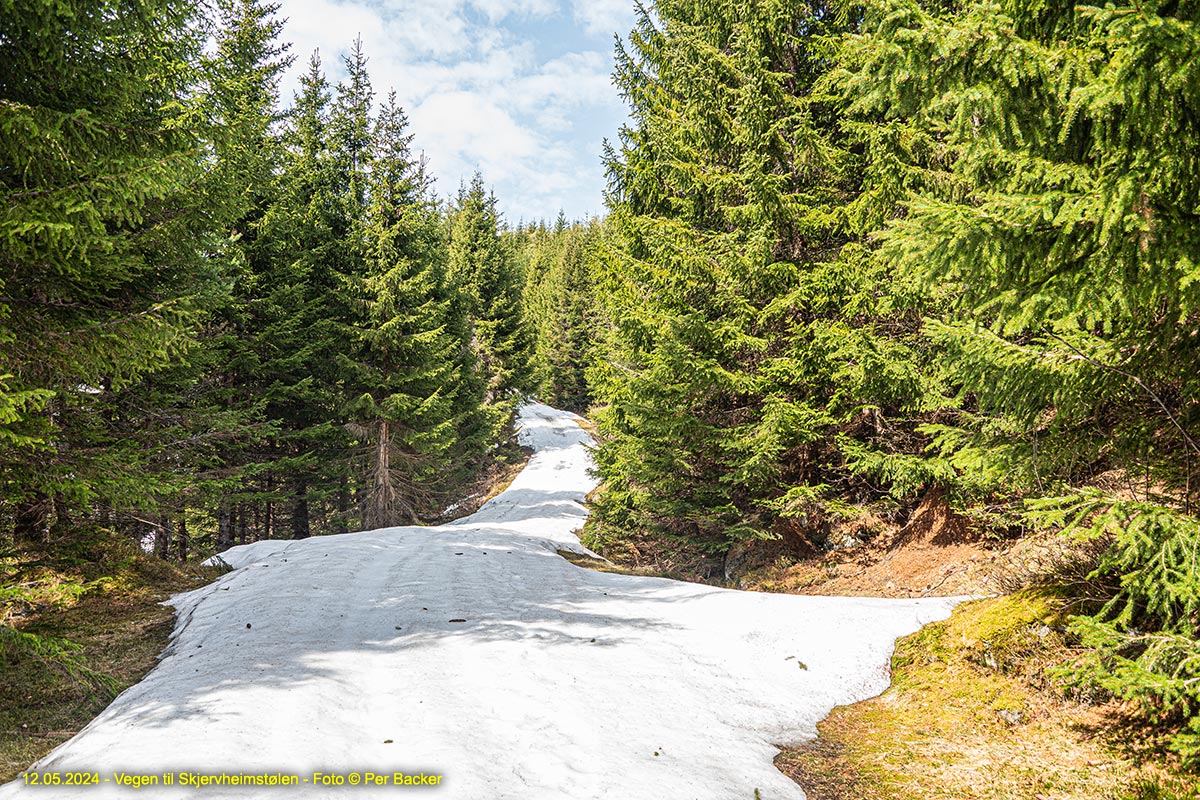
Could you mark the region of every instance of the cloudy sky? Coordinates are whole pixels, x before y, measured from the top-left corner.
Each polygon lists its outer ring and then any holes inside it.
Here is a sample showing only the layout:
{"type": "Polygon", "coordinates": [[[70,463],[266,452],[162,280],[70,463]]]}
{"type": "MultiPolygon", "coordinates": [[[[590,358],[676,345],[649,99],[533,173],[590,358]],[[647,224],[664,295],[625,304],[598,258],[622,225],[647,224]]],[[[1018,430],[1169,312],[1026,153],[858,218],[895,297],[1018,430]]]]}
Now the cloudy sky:
{"type": "Polygon", "coordinates": [[[288,103],[311,53],[318,48],[331,85],[345,76],[341,60],[354,38],[361,33],[377,101],[393,88],[410,119],[416,149],[426,152],[440,194],[451,194],[478,169],[495,192],[508,222],[555,217],[561,207],[571,219],[602,213],[603,170],[599,160],[603,138],[613,139],[626,114],[611,80],[614,32],[625,36],[633,24],[633,0],[282,0],[280,16],[287,18],[283,37],[292,43],[296,60],[283,86],[288,103]]]}

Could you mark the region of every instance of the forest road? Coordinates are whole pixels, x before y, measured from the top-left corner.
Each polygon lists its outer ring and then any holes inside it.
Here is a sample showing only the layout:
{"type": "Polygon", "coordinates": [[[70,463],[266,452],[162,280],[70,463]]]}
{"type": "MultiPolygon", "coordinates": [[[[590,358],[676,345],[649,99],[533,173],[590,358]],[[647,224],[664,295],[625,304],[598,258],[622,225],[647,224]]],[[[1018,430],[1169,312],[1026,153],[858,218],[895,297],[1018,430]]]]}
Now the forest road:
{"type": "Polygon", "coordinates": [[[0,798],[247,798],[270,797],[387,798],[410,795],[481,800],[570,798],[735,800],[804,798],[802,790],[773,767],[776,745],[812,738],[817,724],[833,707],[878,694],[888,683],[887,665],[896,638],[950,614],[955,598],[900,600],[772,595],[584,570],[556,555],[558,549],[586,552],[574,534],[587,516],[583,501],[591,489],[589,437],[572,414],[530,403],[521,410],[521,441],[537,451],[512,486],[471,516],[443,526],[394,528],[294,541],[265,541],[234,548],[223,555],[235,569],[211,584],[171,599],[178,613],[172,641],[155,670],[118,697],[93,723],[31,768],[65,780],[78,773],[99,786],[26,786],[21,779],[0,788],[0,798]]]}

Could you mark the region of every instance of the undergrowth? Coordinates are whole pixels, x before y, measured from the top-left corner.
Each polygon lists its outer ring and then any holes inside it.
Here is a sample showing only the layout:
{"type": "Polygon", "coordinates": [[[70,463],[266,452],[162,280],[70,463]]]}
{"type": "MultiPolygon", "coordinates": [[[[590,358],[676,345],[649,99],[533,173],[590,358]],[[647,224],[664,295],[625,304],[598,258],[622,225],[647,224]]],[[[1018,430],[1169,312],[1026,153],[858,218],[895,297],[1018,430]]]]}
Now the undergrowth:
{"type": "Polygon", "coordinates": [[[0,783],[13,779],[25,768],[86,725],[124,688],[139,680],[153,667],[173,628],[174,611],[161,603],[173,594],[215,579],[224,570],[192,564],[176,565],[137,551],[136,547],[96,531],[85,543],[53,553],[8,550],[0,556],[0,664],[5,678],[0,683],[0,783]]]}
{"type": "Polygon", "coordinates": [[[892,663],[893,686],[881,697],[835,710],[819,727],[820,740],[781,752],[776,765],[801,783],[811,800],[1008,800],[1043,797],[1058,800],[1196,800],[1196,777],[1184,770],[1140,719],[1105,695],[1063,686],[1053,674],[1054,668],[1084,651],[1069,625],[1062,591],[1027,589],[1008,596],[963,603],[948,620],[929,625],[898,643],[892,663]]]}

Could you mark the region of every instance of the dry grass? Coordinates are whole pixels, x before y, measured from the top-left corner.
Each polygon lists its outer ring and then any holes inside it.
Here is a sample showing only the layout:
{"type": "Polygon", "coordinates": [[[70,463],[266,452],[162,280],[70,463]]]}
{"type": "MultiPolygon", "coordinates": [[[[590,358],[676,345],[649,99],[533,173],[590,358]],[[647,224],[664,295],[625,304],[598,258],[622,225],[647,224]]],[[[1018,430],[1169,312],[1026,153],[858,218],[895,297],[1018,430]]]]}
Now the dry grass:
{"type": "Polygon", "coordinates": [[[533,452],[531,449],[519,446],[514,435],[492,455],[486,465],[478,470],[468,485],[462,489],[463,499],[457,501],[449,512],[429,521],[432,524],[444,524],[470,515],[476,512],[486,503],[507,489],[526,466],[533,452]]]}
{"type": "Polygon", "coordinates": [[[595,440],[599,440],[600,436],[598,428],[594,422],[588,418],[582,417],[574,421],[595,440]]]}
{"type": "Polygon", "coordinates": [[[579,567],[595,571],[608,573],[641,576],[662,577],[652,569],[625,566],[572,551],[560,549],[556,551],[559,556],[579,567]]]}
{"type": "Polygon", "coordinates": [[[516,478],[525,469],[532,451],[523,449],[523,458],[517,462],[509,464],[497,464],[490,476],[490,485],[487,491],[483,494],[482,499],[479,503],[480,507],[508,489],[516,478]]]}
{"type": "MultiPolygon", "coordinates": [[[[115,578],[92,583],[88,590],[66,603],[59,603],[16,620],[13,626],[24,633],[73,642],[83,648],[76,654],[91,671],[113,678],[122,687],[137,682],[154,666],[173,628],[174,609],[159,604],[171,595],[215,579],[223,570],[190,566],[182,568],[152,558],[138,557],[128,561],[115,578]]],[[[0,784],[16,778],[24,769],[82,728],[111,702],[113,694],[77,680],[52,661],[12,648],[0,651],[4,679],[0,683],[0,784]]]]}
{"type": "Polygon", "coordinates": [[[878,698],[836,709],[819,727],[821,739],[801,747],[785,749],[775,763],[800,783],[811,800],[1093,800],[1125,798],[1196,798],[1194,778],[1167,772],[1161,752],[1150,757],[1129,745],[1140,737],[1124,728],[1120,710],[1113,706],[1089,706],[1064,697],[1044,677],[1045,668],[1069,655],[1069,645],[1060,631],[1057,599],[1031,591],[962,605],[948,621],[931,625],[899,643],[893,662],[893,687],[878,698]]]}

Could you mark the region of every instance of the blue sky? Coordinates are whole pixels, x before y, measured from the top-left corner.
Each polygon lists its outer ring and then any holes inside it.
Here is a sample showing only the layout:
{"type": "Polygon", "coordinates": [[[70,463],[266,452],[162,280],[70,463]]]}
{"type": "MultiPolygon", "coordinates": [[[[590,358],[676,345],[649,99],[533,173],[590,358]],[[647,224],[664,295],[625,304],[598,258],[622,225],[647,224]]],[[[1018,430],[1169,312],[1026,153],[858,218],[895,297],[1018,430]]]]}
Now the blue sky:
{"type": "Polygon", "coordinates": [[[288,18],[283,37],[292,43],[296,61],[284,82],[284,98],[288,102],[312,51],[318,47],[329,79],[334,84],[345,75],[340,59],[356,35],[361,34],[377,99],[393,88],[410,119],[415,148],[425,152],[441,195],[449,195],[478,168],[495,191],[507,222],[555,217],[561,207],[571,219],[602,213],[604,178],[600,155],[603,138],[613,139],[627,112],[611,82],[614,32],[626,36],[634,21],[632,0],[282,0],[280,16],[288,18]]]}

